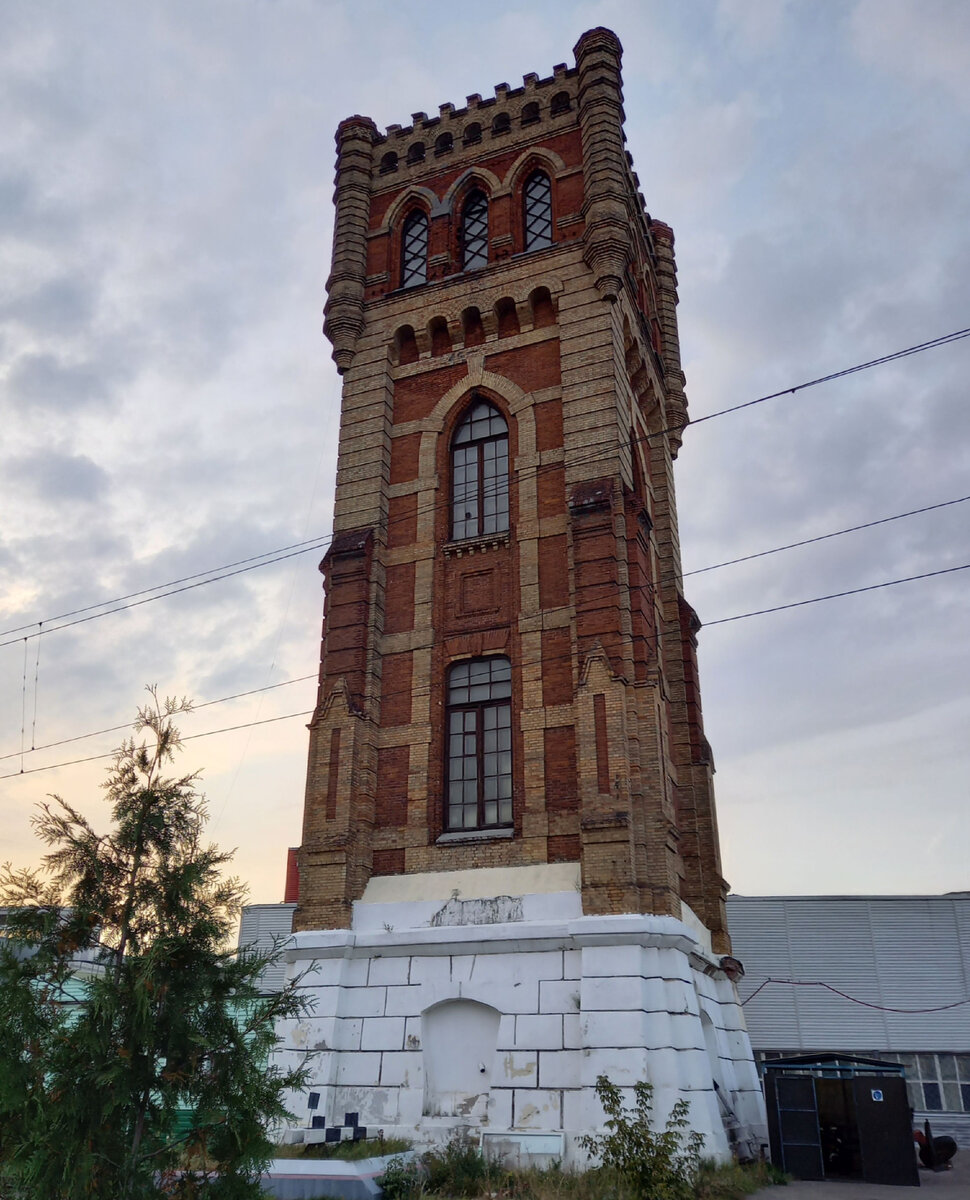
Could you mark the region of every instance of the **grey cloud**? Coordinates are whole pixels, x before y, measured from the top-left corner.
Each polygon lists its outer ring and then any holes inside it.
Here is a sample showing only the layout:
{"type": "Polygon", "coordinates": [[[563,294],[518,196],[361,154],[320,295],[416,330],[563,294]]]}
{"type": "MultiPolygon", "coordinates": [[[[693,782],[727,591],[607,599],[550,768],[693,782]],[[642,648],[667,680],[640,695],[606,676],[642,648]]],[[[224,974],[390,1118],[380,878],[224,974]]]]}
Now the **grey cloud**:
{"type": "Polygon", "coordinates": [[[85,455],[74,455],[52,450],[44,450],[22,457],[11,459],[5,468],[11,479],[34,492],[36,496],[46,502],[76,501],[92,503],[103,495],[108,485],[108,476],[102,468],[85,455]]]}
{"type": "Polygon", "coordinates": [[[112,400],[116,383],[113,370],[100,367],[91,362],[68,363],[50,352],[28,352],[21,355],[14,363],[7,377],[7,390],[14,403],[23,409],[38,407],[65,414],[88,406],[104,404],[112,400]]]}

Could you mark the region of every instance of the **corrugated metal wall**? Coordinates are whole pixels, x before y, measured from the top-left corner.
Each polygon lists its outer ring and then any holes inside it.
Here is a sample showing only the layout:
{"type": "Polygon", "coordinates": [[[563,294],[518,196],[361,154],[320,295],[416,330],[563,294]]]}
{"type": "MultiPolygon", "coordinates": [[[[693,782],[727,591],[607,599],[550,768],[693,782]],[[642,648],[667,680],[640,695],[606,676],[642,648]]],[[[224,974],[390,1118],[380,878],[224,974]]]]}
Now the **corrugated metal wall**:
{"type": "MultiPolygon", "coordinates": [[[[281,944],[292,932],[292,914],[297,904],[291,903],[249,905],[242,908],[238,945],[242,947],[252,947],[259,953],[267,953],[271,951],[275,943],[281,944]]],[[[280,991],[284,984],[286,964],[281,961],[263,971],[259,983],[264,992],[280,991]]]]}
{"type": "Polygon", "coordinates": [[[763,1050],[865,1050],[970,1052],[970,1003],[936,1013],[905,1015],[883,1010],[934,1008],[970,999],[970,892],[947,897],[728,897],[727,913],[734,953],[744,964],[746,974],[739,987],[753,1046],[763,1050]],[[818,983],[839,989],[865,1004],[847,1001],[818,983]],[[815,985],[765,984],[769,978],[815,985]]]}

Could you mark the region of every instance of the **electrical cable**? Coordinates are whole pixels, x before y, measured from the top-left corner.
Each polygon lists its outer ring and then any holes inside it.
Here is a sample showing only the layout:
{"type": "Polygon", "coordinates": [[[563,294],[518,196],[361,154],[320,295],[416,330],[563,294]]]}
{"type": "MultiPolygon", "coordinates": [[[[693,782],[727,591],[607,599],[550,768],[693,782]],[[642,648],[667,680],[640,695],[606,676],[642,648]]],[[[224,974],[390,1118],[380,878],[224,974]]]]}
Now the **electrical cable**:
{"type": "Polygon", "coordinates": [[[753,611],[701,623],[704,628],[790,609],[889,587],[904,583],[930,578],[960,571],[970,568],[970,563],[960,565],[853,589],[775,606],[762,610],[753,611]]]}
{"type": "MultiPolygon", "coordinates": [[[[281,550],[292,550],[290,554],[272,551],[226,565],[230,567],[253,562],[257,557],[268,560],[236,571],[216,568],[172,581],[173,585],[196,579],[201,581],[184,587],[164,584],[75,610],[65,614],[1,631],[0,637],[59,620],[65,623],[27,635],[32,638],[73,626],[210,583],[289,558],[329,544],[331,537],[322,537],[307,543],[296,543],[281,550]],[[65,619],[111,604],[118,606],[74,621],[65,619]],[[133,604],[122,604],[124,600],[147,595],[133,604]],[[146,594],[163,588],[171,588],[153,597],[146,594]],[[203,574],[213,578],[202,579],[203,574]]],[[[633,442],[644,442],[683,430],[689,425],[695,425],[775,399],[842,378],[849,375],[970,337],[970,328],[950,333],[883,356],[836,371],[809,381],[655,431],[635,436],[633,442]]],[[[595,461],[601,453],[594,450],[588,457],[578,456],[570,461],[570,466],[595,461]]],[[[519,475],[531,470],[537,475],[544,469],[562,467],[560,462],[520,469],[519,475]]],[[[413,520],[421,510],[417,509],[387,522],[389,528],[393,523],[413,520]]],[[[436,497],[423,511],[430,511],[442,501],[436,497]]],[[[0,648],[19,640],[15,638],[8,641],[0,641],[0,648]]]]}
{"type": "MultiPolygon", "coordinates": [[[[208,701],[193,703],[191,712],[204,708],[301,682],[317,678],[317,673],[306,675],[208,701]]],[[[74,736],[31,748],[33,753],[90,738],[131,728],[133,723],[129,722],[74,736]]],[[[0,754],[0,762],[18,756],[18,752],[0,754]]]]}
{"type": "Polygon", "coordinates": [[[717,563],[682,573],[680,579],[750,561],[791,549],[797,548],[858,531],[864,530],[905,518],[969,501],[970,496],[964,496],[935,504],[835,531],[819,535],[773,548],[717,563]]]}
{"type": "Polygon", "coordinates": [[[813,980],[805,981],[768,977],[741,1003],[742,1007],[751,1001],[769,984],[781,984],[797,987],[816,987],[825,989],[855,1004],[879,1011],[907,1015],[919,1015],[947,1011],[970,1003],[970,997],[939,1006],[923,1008],[909,1009],[885,1006],[862,1000],[852,996],[836,987],[823,981],[813,980]]]}
{"type": "MultiPolygon", "coordinates": [[[[747,613],[703,623],[703,627],[707,627],[819,602],[825,600],[834,599],[950,573],[970,568],[970,563],[959,566],[885,582],[829,595],[791,603],[756,612],[747,613]]],[[[41,767],[25,769],[0,776],[0,780],[19,776],[97,760],[111,756],[113,752],[41,767]]],[[[406,695],[416,698],[428,696],[432,689],[430,685],[423,687],[406,687],[382,692],[375,702],[381,705],[399,696],[406,695]]],[[[193,706],[193,708],[200,708],[292,683],[306,681],[314,676],[304,676],[284,683],[276,684],[193,706]]],[[[65,744],[101,733],[113,732],[130,727],[127,724],[66,739],[39,749],[65,744]]],[[[520,670],[525,667],[537,666],[553,660],[539,658],[534,660],[521,660],[516,664],[520,670]]],[[[249,728],[266,722],[256,721],[228,728],[233,729],[249,728]]],[[[561,657],[561,661],[572,661],[572,649],[561,657]]],[[[656,646],[658,634],[654,633],[647,641],[656,646]]],[[[14,753],[0,756],[0,760],[18,756],[14,753]]],[[[183,741],[207,734],[184,736],[183,741]]],[[[291,716],[312,715],[312,711],[305,714],[291,714],[291,716]]],[[[286,717],[269,718],[269,720],[282,720],[286,717]]],[[[215,732],[225,732],[229,730],[220,730],[215,732]]]]}
{"type": "MultiPolygon", "coordinates": [[[[189,735],[182,735],[179,740],[183,742],[224,733],[240,730],[296,718],[312,716],[313,710],[282,715],[189,735]]],[[[22,775],[27,775],[100,760],[113,757],[118,750],[112,750],[107,752],[61,763],[27,769],[17,772],[0,775],[0,780],[18,778],[22,775]]]]}

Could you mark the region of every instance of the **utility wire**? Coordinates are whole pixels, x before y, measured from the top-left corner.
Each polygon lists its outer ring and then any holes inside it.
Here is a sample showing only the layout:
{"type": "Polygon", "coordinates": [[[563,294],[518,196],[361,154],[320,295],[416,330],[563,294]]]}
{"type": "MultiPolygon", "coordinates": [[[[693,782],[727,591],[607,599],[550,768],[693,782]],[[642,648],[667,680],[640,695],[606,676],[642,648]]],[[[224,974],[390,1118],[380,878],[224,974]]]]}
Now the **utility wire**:
{"type": "Polygon", "coordinates": [[[249,563],[255,563],[257,559],[267,558],[304,547],[311,550],[315,544],[330,540],[326,534],[319,537],[296,543],[206,570],[134,592],[115,598],[103,601],[38,621],[0,631],[0,637],[19,632],[47,622],[62,620],[109,605],[119,604],[133,598],[146,595],[162,588],[168,588],[209,575],[249,563]]]}
{"type": "Polygon", "coordinates": [[[817,603],[889,587],[908,582],[930,578],[955,572],[970,568],[970,563],[884,582],[876,584],[775,606],[762,610],[752,611],[710,621],[702,622],[703,627],[708,628],[712,626],[817,603]]]}
{"type": "Polygon", "coordinates": [[[292,551],[287,554],[281,554],[270,560],[241,567],[214,577],[204,579],[136,600],[113,608],[68,620],[59,625],[43,627],[46,622],[35,622],[39,627],[37,632],[0,642],[0,648],[22,640],[26,641],[136,607],[173,595],[188,591],[216,581],[245,573],[310,551],[315,548],[321,548],[325,543],[321,542],[314,545],[292,551]]]}
{"type": "Polygon", "coordinates": [[[751,1001],[769,984],[782,984],[794,987],[815,987],[825,989],[855,1004],[880,1011],[899,1014],[914,1015],[934,1013],[950,1010],[970,1003],[970,997],[935,1007],[908,1009],[885,1006],[856,998],[834,986],[823,981],[813,980],[806,981],[789,979],[779,979],[768,977],[741,1003],[742,1007],[751,1001]]]}
{"type": "MultiPolygon", "coordinates": [[[[229,564],[224,568],[218,567],[150,588],[52,617],[44,618],[44,622],[32,622],[0,632],[0,638],[39,625],[39,630],[26,636],[33,638],[175,594],[292,557],[329,544],[331,537],[323,536],[306,543],[300,543],[229,564]],[[87,616],[80,615],[108,605],[118,606],[87,616]],[[65,623],[45,629],[41,626],[59,620],[65,623]],[[127,605],[124,601],[143,596],[148,597],[127,605]],[[185,587],[175,586],[199,579],[185,587]],[[77,622],[67,619],[79,615],[77,622]],[[238,566],[240,570],[227,569],[238,566]],[[158,591],[158,595],[146,595],[158,591]],[[261,558],[267,561],[254,562],[261,558]]],[[[809,381],[655,431],[638,435],[632,441],[646,443],[671,433],[680,432],[690,425],[695,425],[788,395],[865,370],[970,337],[970,327],[861,363],[828,374],[809,381]]],[[[437,497],[428,504],[388,521],[388,527],[398,522],[409,521],[434,509],[442,501],[437,497]]],[[[570,460],[570,465],[581,465],[601,457],[601,451],[595,450],[586,456],[578,456],[570,460]]],[[[562,464],[558,462],[521,469],[520,476],[531,470],[537,475],[544,470],[560,468],[562,464]]],[[[15,638],[0,642],[1,648],[21,639],[15,638]]]]}
{"type": "Polygon", "coordinates": [[[965,496],[902,513],[790,543],[767,550],[754,553],[682,573],[680,579],[749,561],[847,534],[875,527],[879,525],[953,505],[963,503],[970,500],[970,496],[965,496]]]}
{"type": "MultiPolygon", "coordinates": [[[[313,673],[220,698],[203,702],[193,703],[191,712],[204,708],[301,682],[317,678],[317,674],[313,673]]],[[[74,736],[31,748],[31,752],[38,752],[90,738],[131,728],[133,723],[129,722],[74,736]]],[[[17,751],[0,755],[0,761],[18,757],[17,751]]]]}
{"type": "MultiPolygon", "coordinates": [[[[311,716],[312,710],[308,711],[281,715],[190,735],[180,736],[182,742],[286,720],[311,716]]],[[[117,750],[65,762],[27,769],[17,772],[0,775],[0,780],[19,777],[24,775],[58,769],[64,767],[87,763],[113,757],[117,750]]]]}
{"type": "MultiPolygon", "coordinates": [[[[946,574],[970,568],[969,563],[962,565],[824,596],[796,602],[756,612],[746,613],[703,623],[704,627],[731,622],[753,616],[759,616],[778,611],[883,588],[899,584],[946,574]]],[[[111,757],[114,751],[88,757],[0,775],[1,780],[89,762],[111,757]]],[[[182,737],[183,741],[218,733],[248,728],[274,721],[312,715],[311,712],[290,714],[265,720],[249,722],[219,730],[182,737]]],[[[388,701],[403,695],[419,698],[430,694],[431,686],[415,688],[410,686],[382,692],[377,702],[382,705],[388,701]]],[[[199,708],[286,685],[280,683],[193,706],[199,708]]],[[[535,666],[552,660],[535,659],[531,660],[520,660],[517,665],[521,668],[535,666]]],[[[96,735],[92,733],[66,739],[39,749],[65,744],[96,735]]],[[[113,732],[130,727],[130,723],[96,732],[101,733],[113,732]]],[[[572,649],[558,658],[562,661],[572,660],[572,649]]],[[[284,683],[300,682],[316,676],[305,676],[284,683]]],[[[0,756],[0,760],[18,756],[14,753],[0,756]]],[[[656,644],[657,637],[655,633],[650,640],[656,644]]]]}

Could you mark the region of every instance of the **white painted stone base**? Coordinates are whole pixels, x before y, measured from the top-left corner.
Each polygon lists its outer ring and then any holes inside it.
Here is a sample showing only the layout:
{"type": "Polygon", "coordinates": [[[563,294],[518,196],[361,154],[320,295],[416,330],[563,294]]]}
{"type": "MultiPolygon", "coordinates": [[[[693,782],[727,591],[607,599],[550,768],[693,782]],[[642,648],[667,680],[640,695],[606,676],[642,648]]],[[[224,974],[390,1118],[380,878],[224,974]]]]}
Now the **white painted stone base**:
{"type": "Polygon", "coordinates": [[[703,930],[673,918],[647,915],[581,916],[578,890],[564,877],[570,866],[401,877],[397,896],[393,880],[380,879],[377,896],[355,906],[354,929],[295,933],[286,950],[288,978],[303,977],[301,986],[314,1003],[312,1015],[283,1025],[280,1053],[292,1062],[305,1060],[320,1104],[311,1115],[305,1093],[288,1098],[293,1113],[325,1117],[327,1125],[343,1125],[345,1113],[358,1113],[359,1124],[423,1144],[446,1141],[457,1129],[517,1135],[495,1143],[530,1145],[523,1133],[562,1132],[565,1163],[583,1162],[576,1137],[601,1128],[604,1117],[593,1088],[600,1074],[626,1090],[640,1079],[653,1083],[655,1125],[661,1126],[678,1098],[688,1101],[692,1126],[704,1134],[707,1154],[726,1159],[731,1152],[726,1126],[756,1146],[767,1139],[761,1089],[734,985],[702,942],[703,930]]]}

